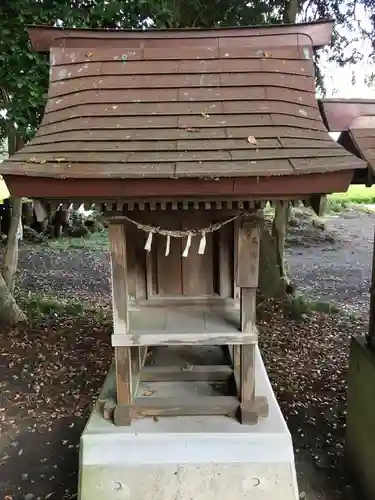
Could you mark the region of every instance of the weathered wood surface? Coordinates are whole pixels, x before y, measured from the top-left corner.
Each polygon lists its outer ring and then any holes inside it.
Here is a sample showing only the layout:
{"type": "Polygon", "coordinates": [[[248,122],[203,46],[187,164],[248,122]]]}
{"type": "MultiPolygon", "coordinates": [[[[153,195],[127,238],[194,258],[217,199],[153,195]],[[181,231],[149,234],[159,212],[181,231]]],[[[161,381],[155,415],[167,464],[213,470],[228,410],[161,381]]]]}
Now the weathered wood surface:
{"type": "Polygon", "coordinates": [[[369,325],[369,329],[367,335],[367,340],[370,347],[375,351],[375,232],[374,234],[374,244],[373,253],[372,270],[372,274],[370,292],[370,306],[369,325]]]}
{"type": "MultiPolygon", "coordinates": [[[[116,378],[117,405],[124,405],[127,407],[132,404],[133,396],[132,392],[133,386],[132,380],[131,359],[131,349],[128,347],[115,347],[116,378]]],[[[128,412],[127,417],[127,425],[130,425],[131,421],[131,412],[128,412]]]]}
{"type": "Polygon", "coordinates": [[[129,325],[128,302],[127,269],[126,236],[125,224],[110,224],[109,229],[110,251],[111,263],[113,316],[114,330],[115,335],[119,333],[124,334],[128,331],[129,325]]]}
{"type": "Polygon", "coordinates": [[[224,381],[229,379],[233,375],[233,371],[230,366],[222,365],[199,365],[187,364],[183,366],[179,365],[163,366],[146,366],[142,369],[141,376],[141,382],[153,382],[164,381],[168,382],[175,381],[224,381]]]}
{"type": "MultiPolygon", "coordinates": [[[[255,346],[247,346],[241,345],[241,357],[240,380],[240,396],[242,408],[254,408],[255,392],[255,346]]],[[[244,411],[242,413],[242,423],[252,423],[252,416],[253,410],[248,412],[244,411]]]]}
{"type": "Polygon", "coordinates": [[[248,221],[243,221],[238,233],[238,244],[237,249],[238,253],[237,262],[237,278],[236,282],[238,287],[256,288],[258,284],[258,273],[259,251],[260,242],[259,229],[256,222],[248,221]]]}
{"type": "Polygon", "coordinates": [[[240,307],[241,329],[243,333],[251,332],[255,329],[256,317],[256,290],[251,288],[241,288],[240,307]]]}
{"type": "Polygon", "coordinates": [[[260,418],[266,418],[269,413],[269,406],[267,398],[261,396],[257,396],[251,401],[241,404],[241,423],[247,425],[256,425],[260,418]]]}
{"type": "Polygon", "coordinates": [[[233,250],[234,228],[233,222],[222,227],[219,232],[219,293],[222,298],[228,298],[233,297],[233,250]]]}
{"type": "Polygon", "coordinates": [[[200,396],[181,399],[182,398],[146,397],[140,397],[135,400],[133,406],[118,405],[114,411],[114,421],[116,425],[126,425],[128,412],[131,412],[133,417],[138,417],[157,416],[155,417],[170,416],[219,415],[236,416],[239,410],[240,403],[236,397],[228,396],[200,396]]]}
{"type": "Polygon", "coordinates": [[[278,36],[270,35],[270,27],[261,35],[258,27],[234,30],[228,39],[221,30],[200,31],[199,38],[191,39],[186,30],[172,41],[170,33],[144,30],[139,32],[137,40],[113,40],[110,33],[91,32],[86,39],[84,49],[79,37],[71,36],[61,40],[64,50],[54,44],[51,49],[51,77],[48,100],[41,125],[35,138],[18,153],[2,164],[2,172],[11,176],[63,178],[76,181],[91,178],[108,180],[108,176],[121,180],[131,179],[211,176],[218,177],[264,177],[318,172],[323,173],[365,167],[362,162],[328,137],[315,95],[313,55],[314,40],[302,33],[317,31],[316,26],[294,25],[292,34],[289,26],[283,25],[278,36]],[[300,138],[305,141],[293,145],[280,139],[300,138]],[[298,158],[315,159],[315,161],[298,161],[298,158]]]}
{"type": "Polygon", "coordinates": [[[253,344],[257,342],[258,336],[256,329],[251,333],[242,333],[239,331],[234,331],[226,333],[219,333],[215,332],[211,333],[200,332],[200,333],[189,332],[177,334],[175,333],[153,333],[143,332],[135,334],[130,333],[127,335],[112,335],[112,346],[115,347],[140,345],[143,346],[164,346],[169,345],[173,346],[184,345],[200,345],[204,346],[215,345],[226,345],[249,344],[253,344]]]}
{"type": "Polygon", "coordinates": [[[240,314],[238,310],[211,310],[200,307],[187,306],[183,307],[147,307],[130,312],[130,328],[128,332],[113,334],[112,339],[112,346],[141,345],[171,345],[190,344],[215,345],[253,343],[257,341],[257,332],[256,327],[250,328],[245,332],[241,332],[240,323],[240,314]]]}

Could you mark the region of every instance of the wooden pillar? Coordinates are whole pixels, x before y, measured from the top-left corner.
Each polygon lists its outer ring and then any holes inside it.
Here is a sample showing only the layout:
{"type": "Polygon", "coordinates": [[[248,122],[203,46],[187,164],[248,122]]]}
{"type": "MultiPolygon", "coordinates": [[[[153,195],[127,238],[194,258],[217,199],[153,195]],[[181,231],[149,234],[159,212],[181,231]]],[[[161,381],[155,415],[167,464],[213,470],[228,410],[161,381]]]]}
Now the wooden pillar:
{"type": "Polygon", "coordinates": [[[367,336],[367,341],[369,346],[375,351],[375,232],[374,234],[373,253],[372,270],[372,274],[370,292],[370,303],[369,324],[369,328],[367,336]]]}
{"type": "MultiPolygon", "coordinates": [[[[128,294],[127,277],[126,233],[124,224],[110,224],[109,230],[111,263],[112,285],[113,321],[115,335],[123,335],[127,333],[129,329],[128,294]]],[[[132,359],[130,347],[115,347],[116,384],[117,400],[117,404],[121,407],[121,425],[131,425],[132,383],[132,359]]],[[[115,421],[116,419],[116,409],[115,411],[115,421]]]]}
{"type": "MultiPolygon", "coordinates": [[[[258,224],[254,221],[244,221],[238,231],[237,248],[237,284],[240,288],[240,299],[241,331],[248,332],[255,329],[256,317],[256,291],[258,283],[259,252],[260,238],[258,224]]],[[[242,423],[249,424],[258,422],[258,414],[255,409],[255,344],[241,345],[239,351],[235,348],[234,364],[237,374],[237,378],[240,382],[241,418],[242,423]],[[240,373],[237,372],[240,367],[240,373]]]]}

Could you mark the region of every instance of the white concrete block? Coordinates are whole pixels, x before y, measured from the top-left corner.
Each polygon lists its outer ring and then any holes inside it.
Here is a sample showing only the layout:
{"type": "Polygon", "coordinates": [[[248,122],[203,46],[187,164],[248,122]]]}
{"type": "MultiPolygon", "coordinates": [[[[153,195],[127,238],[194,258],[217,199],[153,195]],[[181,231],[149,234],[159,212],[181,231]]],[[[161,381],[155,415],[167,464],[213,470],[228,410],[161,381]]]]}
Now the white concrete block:
{"type": "Polygon", "coordinates": [[[163,417],[156,422],[151,418],[135,420],[130,427],[119,427],[103,419],[98,411],[94,410],[81,437],[79,500],[277,500],[298,500],[298,494],[292,440],[269,382],[260,354],[258,349],[256,361],[256,394],[267,396],[269,403],[269,416],[253,426],[243,425],[232,419],[224,416],[198,417],[163,417]]]}

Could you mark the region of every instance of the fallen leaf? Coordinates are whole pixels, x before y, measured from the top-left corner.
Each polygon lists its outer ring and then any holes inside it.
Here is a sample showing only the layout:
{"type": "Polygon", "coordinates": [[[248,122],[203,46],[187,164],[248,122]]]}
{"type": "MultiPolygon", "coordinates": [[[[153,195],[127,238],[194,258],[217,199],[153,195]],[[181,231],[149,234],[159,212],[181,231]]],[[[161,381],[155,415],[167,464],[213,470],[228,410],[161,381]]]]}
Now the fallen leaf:
{"type": "Polygon", "coordinates": [[[211,116],[205,111],[200,114],[205,118],[209,118],[211,116]]]}
{"type": "Polygon", "coordinates": [[[35,157],[31,157],[26,160],[27,163],[36,163],[41,164],[46,162],[46,160],[41,160],[35,157]]]}
{"type": "Polygon", "coordinates": [[[150,390],[145,392],[142,394],[145,396],[151,396],[156,392],[154,391],[150,390]]]}
{"type": "Polygon", "coordinates": [[[264,57],[268,58],[272,57],[272,54],[268,52],[264,52],[264,57]]]}
{"type": "Polygon", "coordinates": [[[91,58],[93,55],[93,53],[91,52],[89,52],[85,54],[86,57],[91,58]]]}
{"type": "Polygon", "coordinates": [[[250,135],[247,139],[250,144],[256,145],[257,143],[257,141],[255,137],[250,135]]]}
{"type": "Polygon", "coordinates": [[[193,371],[194,366],[190,363],[186,363],[181,369],[181,371],[193,371]]]}

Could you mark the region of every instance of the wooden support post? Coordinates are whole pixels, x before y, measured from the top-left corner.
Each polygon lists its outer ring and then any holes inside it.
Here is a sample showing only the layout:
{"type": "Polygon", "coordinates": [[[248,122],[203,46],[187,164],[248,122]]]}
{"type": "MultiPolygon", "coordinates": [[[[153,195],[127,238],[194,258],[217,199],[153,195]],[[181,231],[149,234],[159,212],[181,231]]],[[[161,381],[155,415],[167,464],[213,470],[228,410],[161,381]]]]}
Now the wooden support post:
{"type": "Polygon", "coordinates": [[[233,281],[231,277],[232,275],[233,263],[230,262],[231,253],[230,250],[230,242],[233,241],[233,230],[231,233],[231,226],[227,225],[222,227],[219,233],[219,270],[220,274],[219,279],[219,290],[220,296],[224,298],[228,298],[232,296],[233,290],[232,292],[233,281]]]}
{"type": "Polygon", "coordinates": [[[284,253],[286,234],[288,224],[289,202],[287,201],[277,201],[275,209],[275,215],[272,230],[272,234],[275,238],[276,244],[276,256],[277,264],[280,269],[280,275],[282,279],[286,279],[286,271],[284,259],[284,253]]]}
{"type": "Polygon", "coordinates": [[[126,234],[124,224],[110,224],[109,229],[110,247],[112,286],[112,297],[113,313],[114,335],[121,335],[126,334],[129,328],[128,299],[127,272],[126,234]]]}
{"type": "Polygon", "coordinates": [[[131,347],[116,347],[115,350],[116,376],[117,406],[114,412],[114,421],[116,425],[131,425],[131,410],[133,391],[132,382],[131,347]],[[122,407],[121,416],[121,421],[118,420],[116,410],[118,407],[122,407]]]}
{"type": "Polygon", "coordinates": [[[259,249],[260,241],[259,228],[255,221],[244,221],[238,231],[237,250],[236,283],[238,287],[245,288],[251,288],[256,289],[258,285],[259,265],[259,249]]]}
{"type": "Polygon", "coordinates": [[[374,234],[374,241],[372,269],[372,275],[370,291],[370,311],[369,324],[369,328],[367,336],[367,340],[368,344],[371,349],[375,350],[375,232],[374,234]]]}
{"type": "MultiPolygon", "coordinates": [[[[126,232],[124,224],[111,224],[109,229],[112,283],[113,324],[114,326],[114,335],[126,335],[129,329],[128,297],[127,276],[126,232]]],[[[115,354],[116,380],[117,404],[124,407],[121,413],[121,422],[116,421],[116,408],[114,412],[114,419],[116,424],[123,425],[131,425],[131,407],[133,394],[132,381],[132,372],[131,347],[115,347],[115,354]]]]}
{"type": "MultiPolygon", "coordinates": [[[[258,283],[259,251],[260,238],[258,226],[253,222],[249,221],[245,221],[239,229],[237,245],[237,284],[240,288],[241,298],[240,308],[241,322],[241,328],[242,332],[250,332],[255,328],[256,318],[256,290],[258,283]]],[[[239,352],[235,357],[239,358],[239,366],[235,366],[235,370],[240,387],[241,415],[242,423],[250,424],[258,422],[258,414],[255,403],[255,345],[241,345],[239,352]]]]}

